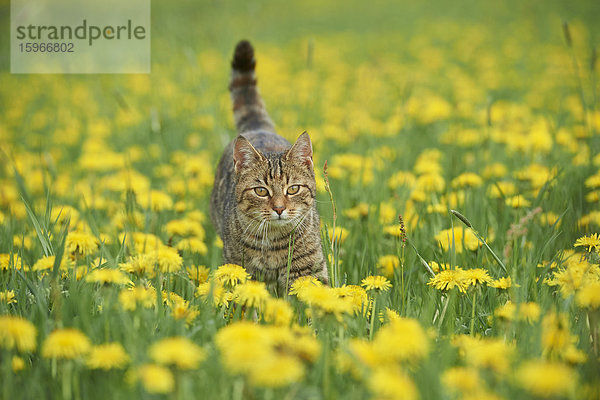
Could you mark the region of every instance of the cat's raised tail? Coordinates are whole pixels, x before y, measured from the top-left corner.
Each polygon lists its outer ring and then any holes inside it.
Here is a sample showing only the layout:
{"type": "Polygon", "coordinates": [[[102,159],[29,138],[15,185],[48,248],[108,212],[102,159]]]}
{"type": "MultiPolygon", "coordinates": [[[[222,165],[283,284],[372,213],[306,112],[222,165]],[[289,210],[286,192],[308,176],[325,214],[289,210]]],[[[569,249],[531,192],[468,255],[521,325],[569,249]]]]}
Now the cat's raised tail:
{"type": "Polygon", "coordinates": [[[255,74],[255,68],[256,62],[254,56],[254,50],[251,44],[247,40],[242,40],[236,46],[231,64],[232,68],[231,78],[229,88],[233,105],[234,118],[239,135],[247,132],[259,130],[268,131],[275,133],[274,125],[267,112],[257,87],[257,82],[255,74]]]}

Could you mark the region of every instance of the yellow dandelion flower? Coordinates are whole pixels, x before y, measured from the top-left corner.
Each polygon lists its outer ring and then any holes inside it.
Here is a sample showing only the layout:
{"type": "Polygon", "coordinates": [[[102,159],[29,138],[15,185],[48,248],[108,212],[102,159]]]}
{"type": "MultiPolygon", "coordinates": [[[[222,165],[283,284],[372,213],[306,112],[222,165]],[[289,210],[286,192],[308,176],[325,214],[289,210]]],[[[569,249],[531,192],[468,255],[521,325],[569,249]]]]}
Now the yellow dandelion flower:
{"type": "Polygon", "coordinates": [[[177,299],[179,300],[172,301],[170,305],[172,312],[173,317],[176,319],[185,319],[188,324],[192,322],[200,313],[196,306],[190,306],[189,302],[185,300],[181,300],[177,299]]]}
{"type": "Polygon", "coordinates": [[[540,307],[537,303],[531,302],[521,303],[517,305],[509,301],[505,304],[497,308],[494,313],[498,317],[505,320],[512,321],[516,319],[520,320],[524,320],[530,323],[534,322],[538,320],[541,313],[540,307]],[[519,311],[517,314],[517,310],[519,311]]]}
{"type": "Polygon", "coordinates": [[[455,178],[451,181],[451,186],[454,188],[479,187],[483,184],[483,179],[479,175],[470,172],[466,172],[461,174],[455,178]]]}
{"type": "Polygon", "coordinates": [[[363,279],[361,284],[368,290],[374,290],[378,292],[384,292],[390,289],[392,286],[388,279],[382,276],[370,276],[363,279]]]}
{"type": "Polygon", "coordinates": [[[555,168],[551,171],[548,167],[538,164],[532,164],[521,170],[516,172],[515,174],[518,179],[523,180],[529,180],[533,188],[540,188],[554,177],[557,173],[557,169],[555,168]]]}
{"type": "Polygon", "coordinates": [[[36,339],[37,331],[35,327],[32,323],[25,319],[17,316],[4,315],[0,317],[0,347],[11,349],[15,348],[21,352],[26,352],[33,351],[36,347],[37,344],[36,339]]]}
{"type": "Polygon", "coordinates": [[[263,312],[263,317],[266,322],[281,326],[288,326],[290,323],[294,315],[294,313],[289,302],[285,300],[272,298],[269,297],[265,302],[265,306],[263,312]]]}
{"type": "Polygon", "coordinates": [[[224,287],[217,282],[210,281],[205,283],[201,284],[197,287],[195,295],[205,300],[211,297],[213,301],[214,307],[228,306],[229,302],[233,300],[233,294],[225,289],[224,287]]]}
{"type": "Polygon", "coordinates": [[[578,221],[578,225],[582,227],[582,228],[586,228],[592,225],[600,226],[600,211],[591,211],[591,212],[581,217],[578,221]]]}
{"type": "Polygon", "coordinates": [[[443,204],[434,204],[432,205],[428,205],[426,209],[427,213],[430,214],[447,214],[448,210],[447,206],[443,204]]]}
{"type": "Polygon", "coordinates": [[[129,363],[130,359],[121,344],[116,342],[114,343],[107,343],[92,347],[86,361],[88,368],[93,369],[101,369],[105,370],[116,369],[122,369],[129,363]]]}
{"type": "Polygon", "coordinates": [[[346,299],[340,298],[335,290],[324,286],[319,286],[311,285],[305,287],[297,296],[301,301],[316,309],[321,314],[334,315],[339,321],[343,314],[353,314],[353,306],[351,302],[346,299]]]}
{"type": "Polygon", "coordinates": [[[383,231],[386,234],[395,237],[401,238],[405,235],[402,229],[403,227],[399,224],[396,224],[392,225],[384,226],[383,231]]]}
{"type": "Polygon", "coordinates": [[[443,270],[435,275],[434,277],[430,278],[427,284],[428,286],[432,286],[439,290],[450,290],[456,287],[459,291],[464,293],[468,287],[470,283],[466,280],[463,269],[457,268],[455,269],[451,269],[443,270]]]}
{"type": "Polygon", "coordinates": [[[151,287],[147,288],[142,286],[136,286],[130,288],[124,289],[119,292],[119,302],[123,308],[123,309],[127,310],[132,311],[136,309],[138,304],[145,308],[150,308],[156,305],[156,293],[155,289],[151,287]]]}
{"type": "Polygon", "coordinates": [[[248,281],[244,283],[236,286],[233,293],[234,301],[247,307],[261,307],[270,296],[268,291],[264,282],[252,281],[248,281]]]}
{"type": "Polygon", "coordinates": [[[202,255],[206,255],[208,251],[208,247],[206,245],[203,240],[197,237],[188,237],[190,238],[185,238],[179,241],[176,246],[177,249],[183,251],[188,251],[192,253],[196,253],[202,255]]]}
{"type": "Polygon", "coordinates": [[[71,359],[82,357],[90,351],[91,345],[89,339],[80,330],[69,328],[64,329],[58,329],[52,332],[45,340],[42,347],[42,356],[46,358],[71,359]]]}
{"type": "Polygon", "coordinates": [[[77,225],[80,218],[80,214],[76,209],[71,206],[67,205],[60,205],[52,207],[54,208],[51,211],[51,220],[62,224],[69,220],[71,226],[77,225]]]}
{"type": "Polygon", "coordinates": [[[243,267],[235,264],[224,264],[217,268],[214,274],[215,279],[222,284],[225,284],[233,287],[240,283],[245,283],[250,276],[243,267]]]}
{"type": "Polygon", "coordinates": [[[400,259],[395,255],[383,255],[385,256],[380,256],[377,262],[377,268],[387,277],[393,277],[395,269],[400,265],[400,259]]]}
{"type": "Polygon", "coordinates": [[[184,337],[171,337],[159,341],[153,344],[149,349],[149,355],[154,361],[160,364],[173,365],[179,369],[195,369],[206,357],[206,353],[204,349],[193,342],[189,339],[184,337]]]}
{"type": "Polygon", "coordinates": [[[415,189],[426,193],[439,192],[437,193],[444,191],[446,184],[444,178],[440,174],[436,172],[428,173],[419,176],[416,180],[415,189]]]}
{"type": "Polygon", "coordinates": [[[121,285],[132,284],[131,280],[121,271],[116,269],[106,268],[98,268],[89,273],[86,277],[86,282],[92,282],[104,284],[112,284],[121,285]]]}
{"type": "Polygon", "coordinates": [[[365,289],[359,286],[355,285],[343,285],[342,287],[334,288],[333,289],[338,297],[347,301],[351,304],[352,307],[355,314],[361,313],[366,314],[368,311],[369,300],[365,289]]]}
{"type": "Polygon", "coordinates": [[[520,386],[533,395],[544,398],[568,396],[572,394],[577,384],[577,374],[568,366],[561,363],[545,361],[529,361],[522,364],[517,370],[515,375],[516,379],[520,386]]]}
{"type": "Polygon", "coordinates": [[[541,312],[540,306],[534,302],[521,303],[519,309],[519,317],[524,320],[530,323],[537,321],[539,319],[541,312]]]}
{"type": "Polygon", "coordinates": [[[563,360],[572,365],[585,363],[587,360],[587,354],[582,351],[578,349],[573,345],[566,348],[561,355],[562,355],[563,360]]]}
{"type": "Polygon", "coordinates": [[[351,219],[358,219],[362,217],[366,217],[368,215],[369,211],[369,205],[366,203],[359,203],[358,205],[352,208],[343,211],[343,215],[351,219]]]}
{"type": "Polygon", "coordinates": [[[17,356],[13,356],[11,362],[11,366],[14,373],[16,373],[25,369],[25,362],[22,358],[17,356]]]}
{"type": "Polygon", "coordinates": [[[501,306],[497,308],[494,312],[495,316],[501,319],[509,321],[513,321],[516,317],[516,313],[517,307],[515,304],[510,301],[508,301],[508,302],[501,306]]]}
{"type": "Polygon", "coordinates": [[[99,243],[96,237],[90,234],[84,232],[76,231],[72,231],[67,234],[65,245],[65,249],[68,253],[73,254],[83,255],[84,256],[93,254],[97,250],[99,243]]]}
{"type": "Polygon", "coordinates": [[[163,247],[152,251],[146,254],[149,259],[145,261],[156,267],[163,273],[170,273],[179,271],[183,265],[183,261],[182,257],[178,254],[177,250],[170,247],[163,247]]]}
{"type": "Polygon", "coordinates": [[[600,188],[600,172],[597,173],[587,178],[585,182],[585,186],[586,186],[593,189],[596,188],[600,188]]]}
{"type": "Polygon", "coordinates": [[[494,199],[505,198],[514,195],[517,191],[517,186],[513,182],[507,181],[498,181],[493,184],[489,185],[487,193],[489,197],[494,199]]]}
{"type": "Polygon", "coordinates": [[[272,354],[271,357],[262,357],[258,359],[255,366],[249,372],[250,381],[254,386],[276,388],[287,386],[293,383],[301,381],[304,376],[304,366],[295,356],[272,354]]]}
{"type": "Polygon", "coordinates": [[[486,178],[501,178],[507,174],[508,172],[508,168],[503,164],[498,162],[486,166],[483,171],[483,176],[486,178]]]}
{"type": "Polygon", "coordinates": [[[27,249],[30,250],[33,246],[33,241],[31,237],[27,236],[22,236],[14,235],[13,238],[13,246],[17,248],[27,249]]]}
{"type": "Polygon", "coordinates": [[[318,279],[313,276],[304,276],[295,280],[292,284],[289,293],[291,295],[298,295],[302,293],[307,287],[314,286],[322,286],[322,283],[318,279]]]}
{"type": "Polygon", "coordinates": [[[443,384],[452,391],[464,394],[476,392],[483,387],[483,382],[477,369],[470,367],[452,367],[445,371],[442,375],[441,379],[443,384]]]}
{"type": "Polygon", "coordinates": [[[73,254],[77,254],[86,256],[94,253],[98,247],[98,240],[96,237],[85,232],[74,231],[67,234],[67,238],[65,244],[65,249],[68,253],[73,254]]]}
{"type": "Polygon", "coordinates": [[[379,222],[382,224],[388,224],[394,222],[397,218],[397,212],[393,205],[391,201],[385,201],[380,203],[379,212],[379,222]]]}
{"type": "Polygon", "coordinates": [[[133,257],[129,258],[127,262],[119,264],[119,268],[126,272],[137,275],[141,276],[145,275],[150,278],[155,277],[154,263],[150,256],[146,254],[140,254],[133,257]]]}
{"type": "Polygon", "coordinates": [[[563,313],[559,314],[555,313],[550,313],[543,318],[542,323],[542,346],[545,352],[561,354],[577,340],[575,336],[570,334],[569,325],[569,321],[567,315],[563,313]]]}
{"type": "MultiPolygon", "coordinates": [[[[55,261],[55,256],[54,255],[50,256],[46,256],[39,259],[32,267],[33,271],[46,271],[52,269],[54,265],[55,261]]],[[[60,269],[65,270],[69,268],[71,263],[66,257],[63,257],[60,265],[60,269]]]]}
{"type": "Polygon", "coordinates": [[[165,227],[165,229],[170,236],[191,237],[196,237],[203,241],[205,236],[205,232],[201,222],[189,218],[182,219],[174,220],[170,221],[165,227]]]}
{"type": "Polygon", "coordinates": [[[142,193],[136,196],[136,200],[141,207],[145,209],[150,209],[158,212],[172,209],[174,204],[172,199],[168,194],[158,190],[151,190],[148,192],[142,193]]]}
{"type": "Polygon", "coordinates": [[[423,359],[429,352],[429,342],[426,334],[422,327],[416,320],[409,318],[395,318],[376,332],[373,342],[373,347],[382,360],[405,362],[416,362],[423,359]]]}
{"type": "Polygon", "coordinates": [[[575,298],[577,303],[580,307],[584,307],[594,309],[600,308],[600,281],[596,281],[585,284],[577,293],[575,298]]]}
{"type": "Polygon", "coordinates": [[[64,271],[61,267],[62,274],[61,272],[61,277],[64,279],[70,279],[72,275],[73,271],[74,272],[75,278],[78,282],[82,279],[87,275],[88,271],[88,267],[86,266],[76,266],[78,267],[74,267],[71,269],[64,269],[64,271]]]}
{"type": "Polygon", "coordinates": [[[0,270],[7,270],[10,268],[23,269],[27,270],[28,266],[24,264],[23,260],[16,254],[8,254],[0,254],[0,270]]]}
{"type": "Polygon", "coordinates": [[[124,243],[129,246],[131,246],[135,249],[135,253],[144,253],[160,249],[166,247],[158,236],[152,234],[140,232],[133,232],[131,233],[123,233],[119,234],[119,243],[124,243]]]}
{"type": "Polygon", "coordinates": [[[194,210],[187,213],[186,216],[189,219],[195,221],[199,223],[204,223],[207,219],[205,214],[201,211],[198,210],[194,210]]]}
{"type": "Polygon", "coordinates": [[[159,394],[164,394],[171,393],[175,386],[175,380],[173,374],[169,369],[159,365],[151,364],[144,364],[137,369],[133,374],[135,378],[140,379],[144,388],[148,393],[159,394]]]}
{"type": "Polygon", "coordinates": [[[559,286],[562,296],[566,298],[573,294],[583,287],[586,283],[597,281],[600,279],[600,268],[597,264],[593,264],[583,257],[571,257],[565,261],[566,267],[555,272],[552,279],[545,281],[549,286],[559,286]]]}
{"type": "Polygon", "coordinates": [[[560,216],[552,212],[548,212],[544,213],[540,213],[540,220],[543,224],[548,226],[552,226],[556,224],[556,226],[560,226],[560,216]]]}
{"type": "Polygon", "coordinates": [[[435,235],[435,239],[443,251],[448,251],[454,246],[456,253],[462,253],[464,249],[467,249],[473,251],[480,247],[481,244],[474,233],[470,228],[465,228],[461,226],[453,229],[448,229],[440,231],[439,233],[435,235]]]}
{"type": "Polygon", "coordinates": [[[398,368],[381,366],[374,370],[369,377],[367,383],[369,390],[379,398],[384,399],[411,400],[415,400],[419,398],[419,393],[415,385],[407,375],[398,368]]]}
{"type": "Polygon", "coordinates": [[[390,322],[401,318],[397,311],[391,309],[387,307],[384,311],[380,311],[379,314],[379,321],[382,323],[390,322]]]}
{"type": "Polygon", "coordinates": [[[358,366],[362,365],[372,369],[389,361],[388,359],[383,359],[380,353],[375,350],[373,343],[363,339],[355,339],[349,339],[348,345],[349,355],[353,356],[348,360],[352,363],[346,368],[357,378],[361,378],[364,371],[358,366]],[[358,360],[360,364],[357,364],[355,360],[358,360]]]}
{"type": "Polygon", "coordinates": [[[437,274],[439,272],[442,270],[452,269],[450,265],[450,264],[445,263],[439,264],[435,261],[431,261],[429,264],[431,267],[433,272],[437,274]]]}
{"type": "Polygon", "coordinates": [[[493,280],[492,279],[486,270],[480,268],[471,269],[463,270],[463,277],[466,281],[468,285],[472,285],[474,286],[478,284],[489,283],[493,280]]]}
{"type": "Polygon", "coordinates": [[[347,239],[349,232],[346,228],[340,227],[339,226],[335,228],[335,234],[334,234],[332,229],[328,227],[328,236],[330,241],[333,242],[335,236],[335,242],[341,244],[347,239]]]}
{"type": "Polygon", "coordinates": [[[517,195],[507,198],[505,202],[507,204],[506,205],[516,209],[517,208],[526,208],[531,206],[531,202],[521,195],[517,195]]]}
{"type": "Polygon", "coordinates": [[[186,301],[178,294],[170,291],[165,291],[164,289],[161,293],[162,301],[163,299],[163,304],[167,305],[171,305],[178,302],[182,303],[186,301]]]}
{"type": "Polygon", "coordinates": [[[293,338],[289,344],[288,344],[292,351],[301,359],[308,362],[316,362],[321,354],[321,342],[314,337],[314,333],[311,331],[301,331],[296,329],[292,331],[294,332],[293,338]]]}
{"type": "MultiPolygon", "coordinates": [[[[503,277],[496,280],[491,281],[488,285],[488,286],[499,289],[507,289],[513,286],[512,280],[510,276],[506,277],[503,277]]],[[[514,285],[517,286],[519,285],[514,285]]]]}
{"type": "Polygon", "coordinates": [[[588,203],[594,203],[600,201],[600,190],[597,190],[590,192],[585,195],[585,198],[588,203]]]}
{"type": "Polygon", "coordinates": [[[255,366],[257,361],[269,356],[271,350],[272,338],[266,329],[253,323],[245,321],[233,323],[220,329],[215,336],[215,342],[220,352],[222,361],[227,370],[233,374],[240,373],[250,373],[255,366]]]}
{"type": "Polygon", "coordinates": [[[197,266],[187,267],[186,269],[189,278],[197,284],[201,284],[202,283],[207,282],[210,272],[206,266],[201,265],[197,266]]]}
{"type": "Polygon", "coordinates": [[[414,186],[416,182],[416,176],[410,172],[406,171],[398,171],[391,176],[388,180],[388,187],[393,190],[397,189],[399,187],[404,186],[410,188],[414,186]]]}
{"type": "Polygon", "coordinates": [[[177,250],[171,247],[162,246],[145,254],[139,254],[131,258],[125,263],[119,264],[119,268],[130,273],[140,275],[147,275],[151,278],[155,276],[155,271],[158,270],[164,273],[176,272],[180,270],[183,265],[183,260],[177,251],[177,250]]]}
{"type": "Polygon", "coordinates": [[[587,251],[590,252],[592,251],[592,247],[596,252],[600,252],[600,238],[597,233],[596,233],[589,236],[585,236],[578,238],[574,245],[574,247],[578,247],[580,246],[587,247],[587,251]]]}
{"type": "Polygon", "coordinates": [[[480,368],[487,368],[497,373],[502,374],[508,372],[514,351],[514,346],[508,344],[501,339],[491,338],[478,338],[465,335],[459,335],[454,340],[453,344],[460,348],[467,363],[472,366],[480,368]]]}
{"type": "Polygon", "coordinates": [[[0,303],[11,304],[16,304],[17,300],[15,299],[15,295],[14,290],[9,290],[11,291],[6,290],[8,291],[0,291],[0,303]]]}

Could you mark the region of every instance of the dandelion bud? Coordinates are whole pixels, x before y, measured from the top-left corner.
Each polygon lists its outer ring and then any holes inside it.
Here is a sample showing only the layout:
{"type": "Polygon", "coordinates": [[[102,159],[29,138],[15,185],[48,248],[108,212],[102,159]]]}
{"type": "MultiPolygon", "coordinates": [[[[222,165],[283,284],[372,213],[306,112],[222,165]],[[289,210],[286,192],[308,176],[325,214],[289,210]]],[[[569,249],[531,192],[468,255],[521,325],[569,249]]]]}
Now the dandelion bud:
{"type": "Polygon", "coordinates": [[[472,225],[468,219],[463,215],[459,212],[455,210],[450,210],[451,213],[455,216],[469,228],[472,228],[472,225]]]}

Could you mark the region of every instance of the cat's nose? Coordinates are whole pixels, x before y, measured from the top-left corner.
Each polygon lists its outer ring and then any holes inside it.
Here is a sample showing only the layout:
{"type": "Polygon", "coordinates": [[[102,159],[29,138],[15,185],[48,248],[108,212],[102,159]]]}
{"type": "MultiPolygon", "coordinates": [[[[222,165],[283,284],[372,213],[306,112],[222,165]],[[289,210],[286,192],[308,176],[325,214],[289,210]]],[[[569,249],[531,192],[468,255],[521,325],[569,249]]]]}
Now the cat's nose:
{"type": "Polygon", "coordinates": [[[272,209],[279,215],[283,214],[282,213],[285,209],[285,207],[283,206],[273,206],[272,209]]]}

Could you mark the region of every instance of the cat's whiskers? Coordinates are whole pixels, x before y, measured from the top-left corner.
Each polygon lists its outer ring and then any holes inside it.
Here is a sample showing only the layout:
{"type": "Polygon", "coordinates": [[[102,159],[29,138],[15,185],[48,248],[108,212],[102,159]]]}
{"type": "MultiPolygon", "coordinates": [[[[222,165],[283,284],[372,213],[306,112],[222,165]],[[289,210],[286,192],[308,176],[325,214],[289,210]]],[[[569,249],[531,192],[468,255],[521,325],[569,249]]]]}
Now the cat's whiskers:
{"type": "Polygon", "coordinates": [[[265,247],[265,242],[266,238],[268,243],[268,232],[270,224],[269,224],[267,219],[266,218],[263,222],[264,228],[263,226],[263,231],[261,243],[261,253],[264,253],[265,247]]]}
{"type": "MultiPolygon", "coordinates": [[[[242,233],[242,237],[252,236],[250,234],[246,235],[249,229],[251,233],[254,229],[256,227],[260,224],[261,220],[257,220],[253,218],[248,218],[247,217],[248,221],[243,221],[247,223],[247,225],[242,233]]],[[[256,216],[260,216],[261,213],[258,211],[254,211],[252,215],[256,216]]]]}
{"type": "Polygon", "coordinates": [[[309,213],[310,209],[305,212],[301,214],[298,214],[293,217],[290,222],[294,227],[292,231],[295,237],[294,240],[299,239],[300,243],[304,241],[304,238],[302,234],[303,229],[307,226],[305,220],[309,213]]]}

